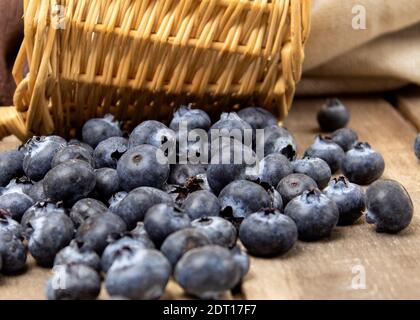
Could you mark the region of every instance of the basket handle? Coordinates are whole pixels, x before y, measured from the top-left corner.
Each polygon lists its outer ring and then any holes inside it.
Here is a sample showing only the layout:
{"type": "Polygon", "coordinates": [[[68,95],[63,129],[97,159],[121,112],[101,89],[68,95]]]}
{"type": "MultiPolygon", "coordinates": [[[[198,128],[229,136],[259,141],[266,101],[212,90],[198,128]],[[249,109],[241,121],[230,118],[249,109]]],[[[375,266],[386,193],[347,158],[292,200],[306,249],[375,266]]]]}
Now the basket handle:
{"type": "Polygon", "coordinates": [[[14,106],[9,107],[0,107],[0,140],[10,135],[14,135],[22,141],[26,139],[27,135],[25,124],[25,122],[21,115],[14,106]]]}

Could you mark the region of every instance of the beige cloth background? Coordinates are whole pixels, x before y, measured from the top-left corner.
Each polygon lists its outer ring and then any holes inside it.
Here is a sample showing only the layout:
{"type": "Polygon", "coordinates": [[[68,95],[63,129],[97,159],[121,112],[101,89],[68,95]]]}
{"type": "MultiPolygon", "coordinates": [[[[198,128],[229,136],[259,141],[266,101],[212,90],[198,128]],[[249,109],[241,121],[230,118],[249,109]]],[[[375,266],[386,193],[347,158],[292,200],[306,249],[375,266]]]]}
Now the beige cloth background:
{"type": "Polygon", "coordinates": [[[299,85],[298,95],[319,94],[331,94],[355,92],[380,91],[397,88],[410,83],[420,84],[420,0],[313,0],[312,27],[311,35],[306,48],[306,59],[304,67],[304,78],[299,85]],[[356,5],[362,5],[366,8],[367,20],[366,30],[353,30],[352,25],[353,15],[352,8],[356,5]]]}

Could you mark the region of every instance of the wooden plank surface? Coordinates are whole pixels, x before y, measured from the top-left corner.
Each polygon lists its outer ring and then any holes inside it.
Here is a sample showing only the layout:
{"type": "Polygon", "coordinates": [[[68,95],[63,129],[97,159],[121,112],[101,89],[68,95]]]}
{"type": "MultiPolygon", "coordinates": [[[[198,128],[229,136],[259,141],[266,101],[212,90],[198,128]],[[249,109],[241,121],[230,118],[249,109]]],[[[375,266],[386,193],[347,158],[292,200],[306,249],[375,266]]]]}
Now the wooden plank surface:
{"type": "Polygon", "coordinates": [[[396,100],[398,107],[401,113],[420,131],[420,88],[416,92],[412,92],[404,94],[399,95],[396,100]]]}
{"type": "MultiPolygon", "coordinates": [[[[387,103],[380,99],[348,99],[344,100],[351,109],[352,117],[350,127],[358,131],[361,140],[368,141],[383,154],[386,161],[385,177],[395,179],[404,184],[413,198],[415,209],[415,217],[410,227],[399,235],[387,235],[375,233],[370,226],[363,222],[353,227],[337,228],[330,239],[315,243],[298,242],[295,248],[286,255],[275,259],[252,259],[251,270],[243,286],[243,297],[250,299],[420,299],[420,229],[418,211],[420,199],[420,164],[414,156],[411,147],[416,131],[413,125],[387,103]],[[354,290],[351,283],[363,277],[362,271],[365,270],[366,288],[354,290]]],[[[15,277],[0,277],[0,299],[44,299],[43,288],[50,271],[36,267],[31,259],[28,272],[23,275],[15,277]]],[[[310,145],[317,130],[315,115],[316,111],[322,104],[323,100],[301,100],[296,102],[285,124],[295,135],[300,145],[300,152],[310,145]]],[[[173,299],[186,299],[179,286],[171,282],[164,298],[173,299]]],[[[15,145],[16,141],[10,138],[5,142],[0,143],[0,151],[15,145]]],[[[100,298],[107,298],[104,289],[100,298]]]]}

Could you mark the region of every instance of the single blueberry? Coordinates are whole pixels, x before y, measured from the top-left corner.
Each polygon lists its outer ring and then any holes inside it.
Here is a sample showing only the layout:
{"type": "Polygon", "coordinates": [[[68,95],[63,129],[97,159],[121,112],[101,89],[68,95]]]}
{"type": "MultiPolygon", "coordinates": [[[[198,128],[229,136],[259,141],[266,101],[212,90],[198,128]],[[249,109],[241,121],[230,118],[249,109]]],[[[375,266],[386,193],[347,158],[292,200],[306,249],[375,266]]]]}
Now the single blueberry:
{"type": "Polygon", "coordinates": [[[338,208],[340,214],[338,224],[340,226],[353,225],[362,215],[366,208],[366,197],[363,188],[358,185],[351,183],[343,177],[336,178],[338,179],[333,179],[329,184],[327,188],[323,191],[325,195],[335,202],[338,208]]]}
{"type": "Polygon", "coordinates": [[[70,216],[76,228],[77,228],[88,218],[98,214],[105,214],[109,209],[101,202],[97,200],[89,198],[85,198],[80,200],[74,204],[70,212],[70,216]]]}
{"type": "Polygon", "coordinates": [[[274,153],[279,153],[284,155],[290,160],[295,160],[297,153],[297,144],[295,139],[291,133],[285,128],[275,125],[264,128],[264,135],[257,137],[256,148],[264,148],[264,155],[267,156],[274,153]]]}
{"type": "Polygon", "coordinates": [[[28,196],[34,200],[34,202],[42,202],[48,200],[46,195],[45,195],[43,183],[43,180],[42,180],[38,182],[35,182],[28,192],[28,196]]]}
{"type": "Polygon", "coordinates": [[[94,159],[95,168],[106,168],[104,167],[116,169],[118,161],[122,156],[128,149],[128,140],[122,137],[112,137],[103,141],[96,147],[93,155],[94,159]]]}
{"type": "Polygon", "coordinates": [[[11,214],[7,211],[2,209],[0,209],[0,233],[3,232],[9,232],[19,237],[21,237],[24,235],[24,231],[22,226],[16,221],[12,218],[11,214]]]}
{"type": "Polygon", "coordinates": [[[317,184],[319,189],[324,189],[328,184],[330,180],[332,175],[331,170],[327,162],[319,158],[305,157],[302,159],[293,161],[293,169],[295,173],[305,174],[313,179],[317,184]]]}
{"type": "Polygon", "coordinates": [[[96,118],[88,120],[83,126],[82,131],[83,141],[88,144],[93,148],[95,148],[101,142],[109,138],[114,137],[121,137],[123,134],[120,128],[120,124],[115,120],[113,115],[108,114],[103,118],[96,118]]]}
{"type": "Polygon", "coordinates": [[[108,168],[102,168],[100,169],[95,169],[94,171],[96,178],[96,182],[95,187],[91,195],[94,198],[102,200],[106,202],[109,199],[115,194],[121,190],[119,183],[119,178],[116,169],[108,168]]]}
{"type": "Polygon", "coordinates": [[[124,221],[118,216],[110,212],[104,214],[94,215],[85,220],[83,224],[78,228],[76,235],[76,240],[83,250],[92,250],[99,254],[101,254],[108,244],[108,240],[110,236],[118,235],[126,231],[127,227],[124,221]]]}
{"type": "Polygon", "coordinates": [[[9,193],[6,193],[0,196],[0,208],[7,211],[11,213],[13,219],[20,222],[24,214],[34,203],[33,199],[27,195],[23,193],[17,192],[13,192],[9,193]]]}
{"type": "Polygon", "coordinates": [[[191,221],[189,217],[185,212],[178,208],[162,203],[163,204],[158,204],[152,207],[148,210],[144,219],[144,225],[147,232],[149,236],[158,248],[162,245],[163,241],[171,234],[177,231],[188,227],[191,225],[191,221]]]}
{"type": "Polygon", "coordinates": [[[57,166],[70,160],[79,160],[84,161],[88,163],[93,167],[94,163],[93,158],[90,152],[86,149],[80,146],[71,145],[63,148],[58,151],[55,155],[52,161],[52,168],[56,167],[57,166]]]}
{"type": "Polygon", "coordinates": [[[165,160],[159,149],[150,145],[140,145],[130,150],[124,154],[118,162],[117,170],[121,187],[126,191],[130,191],[138,187],[146,186],[151,187],[161,188],[167,180],[169,176],[170,168],[166,158],[165,160]]]}
{"type": "Polygon", "coordinates": [[[132,191],[123,199],[119,203],[115,208],[113,212],[119,216],[124,220],[127,225],[128,229],[130,230],[136,227],[137,222],[143,221],[148,210],[155,205],[160,204],[166,204],[170,206],[174,205],[173,199],[167,194],[161,190],[149,187],[140,187],[132,191]]]}
{"type": "Polygon", "coordinates": [[[72,139],[68,142],[68,146],[79,146],[85,149],[93,156],[94,149],[88,144],[80,141],[76,139],[72,139]]]}
{"type": "Polygon", "coordinates": [[[341,147],[345,152],[351,149],[357,142],[359,138],[358,139],[358,135],[354,130],[347,128],[343,128],[335,131],[331,134],[331,139],[341,147]]]}
{"type": "Polygon", "coordinates": [[[163,254],[156,250],[147,249],[136,251],[130,255],[124,255],[117,259],[109,270],[106,276],[106,288],[110,296],[115,297],[120,297],[128,299],[143,300],[152,300],[159,299],[163,294],[170,277],[171,272],[171,268],[170,264],[163,254]]]}
{"type": "Polygon", "coordinates": [[[174,114],[173,118],[170,124],[169,128],[177,132],[180,128],[180,124],[182,123],[186,125],[186,130],[202,129],[206,131],[210,130],[211,124],[211,120],[208,114],[204,111],[200,109],[194,109],[190,106],[181,106],[174,114]]]}
{"type": "Polygon", "coordinates": [[[2,262],[2,267],[0,271],[5,274],[16,274],[22,272],[26,268],[27,252],[27,248],[23,241],[22,236],[15,233],[15,231],[11,230],[0,229],[0,254],[2,262]]]}
{"type": "Polygon", "coordinates": [[[198,175],[198,174],[202,174],[206,173],[207,166],[203,164],[174,164],[176,165],[171,165],[171,170],[170,175],[168,181],[168,183],[178,185],[183,185],[191,178],[198,175]]]}
{"type": "Polygon", "coordinates": [[[61,202],[55,203],[57,202],[47,201],[45,202],[37,202],[25,212],[21,220],[21,224],[23,228],[30,228],[30,222],[33,218],[37,218],[45,216],[46,217],[57,214],[62,215],[68,215],[66,210],[61,202]]]}
{"type": "Polygon", "coordinates": [[[30,140],[24,145],[25,155],[23,163],[23,169],[25,173],[28,177],[34,181],[38,181],[42,180],[47,173],[52,167],[53,159],[57,152],[66,146],[66,141],[59,137],[55,136],[51,136],[45,137],[35,137],[30,140]]]}
{"type": "Polygon", "coordinates": [[[168,236],[163,243],[161,247],[161,251],[166,257],[171,264],[174,269],[177,263],[182,257],[185,253],[193,249],[211,244],[210,240],[208,239],[206,235],[195,228],[185,228],[187,229],[182,229],[168,236]]]}
{"type": "Polygon", "coordinates": [[[413,217],[413,203],[406,189],[398,182],[391,180],[379,180],[371,185],[367,190],[367,214],[366,218],[367,222],[376,226],[376,232],[397,233],[408,227],[413,217]]]}
{"type": "Polygon", "coordinates": [[[46,290],[46,295],[49,300],[92,300],[97,298],[100,292],[101,286],[101,280],[99,274],[93,269],[88,266],[81,264],[72,264],[68,265],[59,265],[54,268],[54,272],[51,278],[47,281],[46,290]]]}
{"type": "Polygon", "coordinates": [[[110,243],[105,249],[102,255],[101,260],[101,265],[102,271],[106,273],[111,267],[114,262],[119,258],[124,255],[131,255],[135,252],[140,250],[151,249],[155,248],[153,243],[150,239],[146,238],[138,238],[128,235],[110,243]]]}
{"type": "Polygon", "coordinates": [[[80,248],[78,243],[73,240],[69,245],[58,252],[54,260],[54,266],[63,265],[85,265],[97,271],[101,271],[101,262],[100,258],[96,252],[89,250],[85,250],[80,248]]]}
{"type": "Polygon", "coordinates": [[[46,175],[43,182],[45,195],[49,198],[58,201],[64,201],[70,205],[87,196],[93,191],[96,183],[96,177],[92,167],[84,161],[78,160],[70,160],[57,166],[49,171],[46,175]]]}
{"type": "Polygon", "coordinates": [[[267,191],[261,186],[253,182],[244,180],[237,180],[228,185],[220,192],[219,199],[221,209],[225,214],[228,209],[235,218],[245,218],[250,214],[264,208],[268,208],[271,207],[271,198],[267,191]]]}
{"type": "Polygon", "coordinates": [[[243,120],[250,124],[253,129],[263,129],[270,126],[277,125],[278,121],[276,117],[272,113],[265,109],[260,107],[248,107],[238,111],[238,116],[243,120]]]}
{"type": "Polygon", "coordinates": [[[315,241],[330,236],[333,229],[338,223],[339,215],[339,211],[335,203],[317,189],[310,191],[306,191],[301,195],[292,200],[285,208],[285,214],[291,218],[295,222],[298,229],[298,236],[300,240],[307,241],[315,241]]]}
{"type": "Polygon", "coordinates": [[[280,181],[280,180],[289,175],[293,173],[293,167],[291,163],[288,158],[283,155],[278,153],[274,153],[267,156],[260,161],[259,168],[259,180],[262,182],[267,183],[272,186],[276,187],[280,181]]]}
{"type": "Polygon", "coordinates": [[[23,166],[24,152],[18,150],[5,152],[0,153],[0,187],[4,187],[14,178],[21,176],[23,173],[23,166]]]}
{"type": "Polygon", "coordinates": [[[347,152],[343,161],[341,168],[344,174],[351,182],[362,185],[368,185],[380,178],[385,170],[385,163],[381,154],[372,149],[368,143],[357,143],[354,147],[347,152]]]}
{"type": "Polygon", "coordinates": [[[131,149],[143,145],[151,145],[159,149],[163,144],[168,144],[172,146],[176,144],[176,133],[170,129],[162,123],[158,121],[153,120],[149,120],[142,123],[135,128],[132,132],[129,139],[129,148],[131,149]]]}
{"type": "Polygon", "coordinates": [[[317,183],[310,177],[304,174],[295,173],[288,176],[282,179],[277,186],[277,190],[281,195],[283,201],[283,205],[287,205],[291,200],[300,195],[305,191],[315,189],[317,188],[317,183]]]}
{"type": "Polygon", "coordinates": [[[336,173],[339,169],[345,156],[345,154],[342,148],[328,137],[317,136],[314,143],[305,151],[305,157],[319,158],[327,162],[330,167],[332,173],[336,173]]]}
{"type": "Polygon", "coordinates": [[[70,218],[65,213],[56,213],[48,215],[33,216],[26,222],[27,226],[25,231],[28,237],[28,245],[29,251],[39,265],[43,267],[52,267],[56,254],[70,243],[74,236],[74,225],[70,218]]]}
{"type": "Polygon", "coordinates": [[[336,99],[329,99],[323,107],[318,111],[317,118],[319,125],[322,130],[327,132],[331,132],[344,127],[347,125],[350,119],[350,114],[347,108],[340,100],[336,99]]]}
{"type": "Polygon", "coordinates": [[[241,276],[241,269],[234,259],[232,254],[228,249],[218,246],[211,245],[193,249],[185,254],[179,261],[176,266],[174,274],[175,279],[188,294],[204,299],[215,299],[220,298],[222,294],[236,286],[240,280],[241,276]]]}
{"type": "Polygon", "coordinates": [[[206,190],[200,190],[202,191],[197,191],[190,194],[188,196],[182,205],[182,209],[186,212],[191,219],[197,219],[206,216],[219,216],[221,208],[218,198],[212,193],[206,190]]]}
{"type": "Polygon", "coordinates": [[[256,256],[275,256],[283,254],[290,250],[294,245],[298,237],[298,231],[296,225],[292,219],[280,213],[280,211],[271,209],[264,210],[254,213],[245,218],[240,227],[239,232],[239,238],[249,253],[256,256]]]}
{"type": "Polygon", "coordinates": [[[252,140],[256,137],[253,137],[253,131],[251,126],[246,122],[239,117],[237,113],[232,112],[230,113],[222,113],[219,121],[218,121],[211,127],[209,131],[210,141],[216,140],[220,140],[221,137],[234,138],[240,142],[245,144],[246,138],[244,138],[248,135],[250,139],[249,143],[252,143],[252,140]]]}
{"type": "Polygon", "coordinates": [[[230,248],[234,247],[236,243],[238,235],[235,226],[229,221],[223,218],[219,217],[204,217],[199,219],[192,221],[191,226],[198,229],[201,232],[205,234],[212,244],[230,248]]]}

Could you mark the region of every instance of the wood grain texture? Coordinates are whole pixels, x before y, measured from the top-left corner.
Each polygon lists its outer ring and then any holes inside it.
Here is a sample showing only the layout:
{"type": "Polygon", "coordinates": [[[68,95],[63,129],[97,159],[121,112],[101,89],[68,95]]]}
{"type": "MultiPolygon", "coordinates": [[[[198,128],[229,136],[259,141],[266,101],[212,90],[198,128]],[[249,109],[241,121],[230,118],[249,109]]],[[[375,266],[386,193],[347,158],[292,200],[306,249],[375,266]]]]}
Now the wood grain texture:
{"type": "MultiPolygon", "coordinates": [[[[361,140],[370,142],[372,146],[383,154],[386,161],[385,177],[395,179],[404,184],[413,198],[415,209],[415,217],[410,227],[398,235],[387,235],[374,233],[372,227],[363,222],[353,227],[337,228],[330,239],[314,243],[298,242],[295,248],[286,255],[275,259],[260,259],[252,258],[251,270],[243,285],[244,297],[250,299],[420,299],[420,225],[417,210],[420,204],[420,165],[413,153],[411,145],[417,130],[396,110],[382,99],[372,99],[355,99],[345,100],[352,112],[350,127],[358,131],[361,140]],[[366,271],[366,290],[352,290],[352,281],[362,266],[366,271]]],[[[44,299],[43,288],[50,271],[36,267],[31,259],[28,272],[18,277],[0,277],[0,299],[44,299]]],[[[300,153],[313,142],[314,135],[318,133],[315,113],[322,104],[323,100],[299,100],[295,104],[285,124],[295,134],[300,146],[300,153]]],[[[164,297],[168,299],[183,299],[187,298],[176,283],[171,282],[164,297]]],[[[10,147],[17,142],[9,138],[6,142],[0,143],[0,151],[10,147]]],[[[104,289],[100,298],[108,298],[104,289]]]]}

